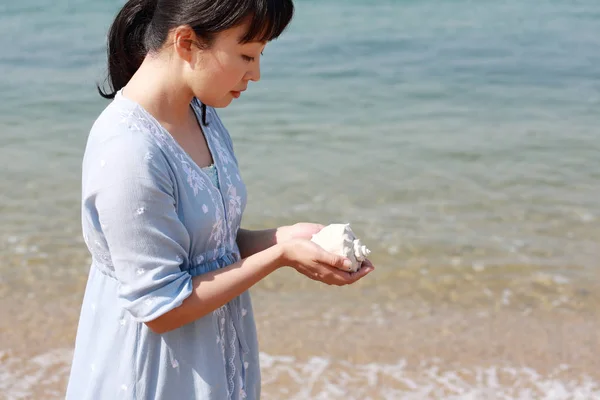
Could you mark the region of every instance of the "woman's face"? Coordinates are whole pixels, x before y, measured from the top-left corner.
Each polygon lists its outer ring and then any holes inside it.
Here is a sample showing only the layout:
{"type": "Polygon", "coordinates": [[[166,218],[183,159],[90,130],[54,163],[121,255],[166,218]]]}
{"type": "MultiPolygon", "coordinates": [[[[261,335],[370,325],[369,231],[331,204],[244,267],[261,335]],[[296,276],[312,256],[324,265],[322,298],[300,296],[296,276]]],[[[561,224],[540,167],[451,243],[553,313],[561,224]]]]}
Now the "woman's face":
{"type": "Polygon", "coordinates": [[[219,108],[228,106],[234,98],[238,98],[248,86],[249,81],[258,81],[260,77],[260,56],[267,43],[261,42],[253,42],[241,44],[240,39],[247,32],[247,25],[243,24],[217,34],[210,48],[206,49],[195,49],[189,62],[190,68],[187,75],[187,81],[193,93],[202,103],[212,107],[219,108]]]}

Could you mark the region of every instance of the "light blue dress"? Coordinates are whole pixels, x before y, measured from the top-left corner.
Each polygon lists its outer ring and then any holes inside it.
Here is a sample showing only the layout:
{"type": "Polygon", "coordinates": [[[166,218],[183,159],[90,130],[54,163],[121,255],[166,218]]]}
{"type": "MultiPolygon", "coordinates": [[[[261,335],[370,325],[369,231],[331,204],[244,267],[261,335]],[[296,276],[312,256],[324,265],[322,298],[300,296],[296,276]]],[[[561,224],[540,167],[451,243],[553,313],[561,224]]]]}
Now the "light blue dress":
{"type": "MultiPolygon", "coordinates": [[[[119,92],[96,121],[90,132],[83,162],[82,179],[82,225],[84,238],[93,259],[81,311],[71,372],[66,396],[67,400],[165,399],[258,399],[260,395],[260,374],[256,330],[250,297],[248,291],[206,316],[175,330],[160,335],[154,333],[144,324],[180,305],[192,292],[192,277],[232,264],[241,259],[236,237],[246,203],[246,190],[239,173],[231,139],[214,109],[207,108],[207,124],[202,126],[214,163],[214,170],[199,168],[171,136],[148,112],[119,92]]],[[[195,99],[192,106],[201,124],[200,103],[195,99]]]]}

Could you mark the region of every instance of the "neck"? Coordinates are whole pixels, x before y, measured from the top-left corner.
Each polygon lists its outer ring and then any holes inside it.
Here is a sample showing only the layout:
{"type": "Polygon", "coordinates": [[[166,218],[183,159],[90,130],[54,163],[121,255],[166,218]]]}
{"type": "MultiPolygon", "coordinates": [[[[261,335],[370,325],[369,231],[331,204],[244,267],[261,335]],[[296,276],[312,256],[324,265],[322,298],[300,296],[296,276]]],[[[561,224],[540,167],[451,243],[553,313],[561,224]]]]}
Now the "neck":
{"type": "Polygon", "coordinates": [[[138,103],[158,120],[169,125],[180,125],[188,120],[190,111],[189,106],[193,98],[192,92],[184,83],[173,77],[181,75],[174,72],[180,67],[164,57],[148,55],[140,67],[123,90],[124,96],[138,103]]]}

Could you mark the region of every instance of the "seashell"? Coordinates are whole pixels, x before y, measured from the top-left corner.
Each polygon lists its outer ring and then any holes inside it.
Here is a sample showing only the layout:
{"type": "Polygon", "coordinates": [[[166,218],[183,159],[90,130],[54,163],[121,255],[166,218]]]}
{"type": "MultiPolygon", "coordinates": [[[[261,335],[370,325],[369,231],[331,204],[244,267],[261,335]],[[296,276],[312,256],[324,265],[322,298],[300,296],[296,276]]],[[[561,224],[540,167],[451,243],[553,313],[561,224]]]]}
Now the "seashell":
{"type": "Polygon", "coordinates": [[[360,268],[362,263],[368,256],[371,252],[356,236],[352,230],[349,223],[344,224],[331,224],[325,227],[316,234],[312,236],[311,241],[317,244],[327,251],[343,256],[351,260],[353,266],[347,269],[348,272],[355,272],[360,268]]]}

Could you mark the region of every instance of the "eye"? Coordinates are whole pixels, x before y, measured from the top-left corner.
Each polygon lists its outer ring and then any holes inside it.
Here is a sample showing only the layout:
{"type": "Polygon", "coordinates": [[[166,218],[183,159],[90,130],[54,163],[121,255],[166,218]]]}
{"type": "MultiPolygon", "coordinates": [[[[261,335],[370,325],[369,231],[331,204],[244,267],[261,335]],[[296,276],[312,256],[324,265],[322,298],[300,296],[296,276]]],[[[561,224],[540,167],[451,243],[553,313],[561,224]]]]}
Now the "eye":
{"type": "MultiPolygon", "coordinates": [[[[246,55],[242,55],[242,58],[247,62],[251,62],[255,61],[256,58],[251,56],[246,55]]],[[[263,55],[263,51],[260,52],[261,56],[263,55]]]]}

